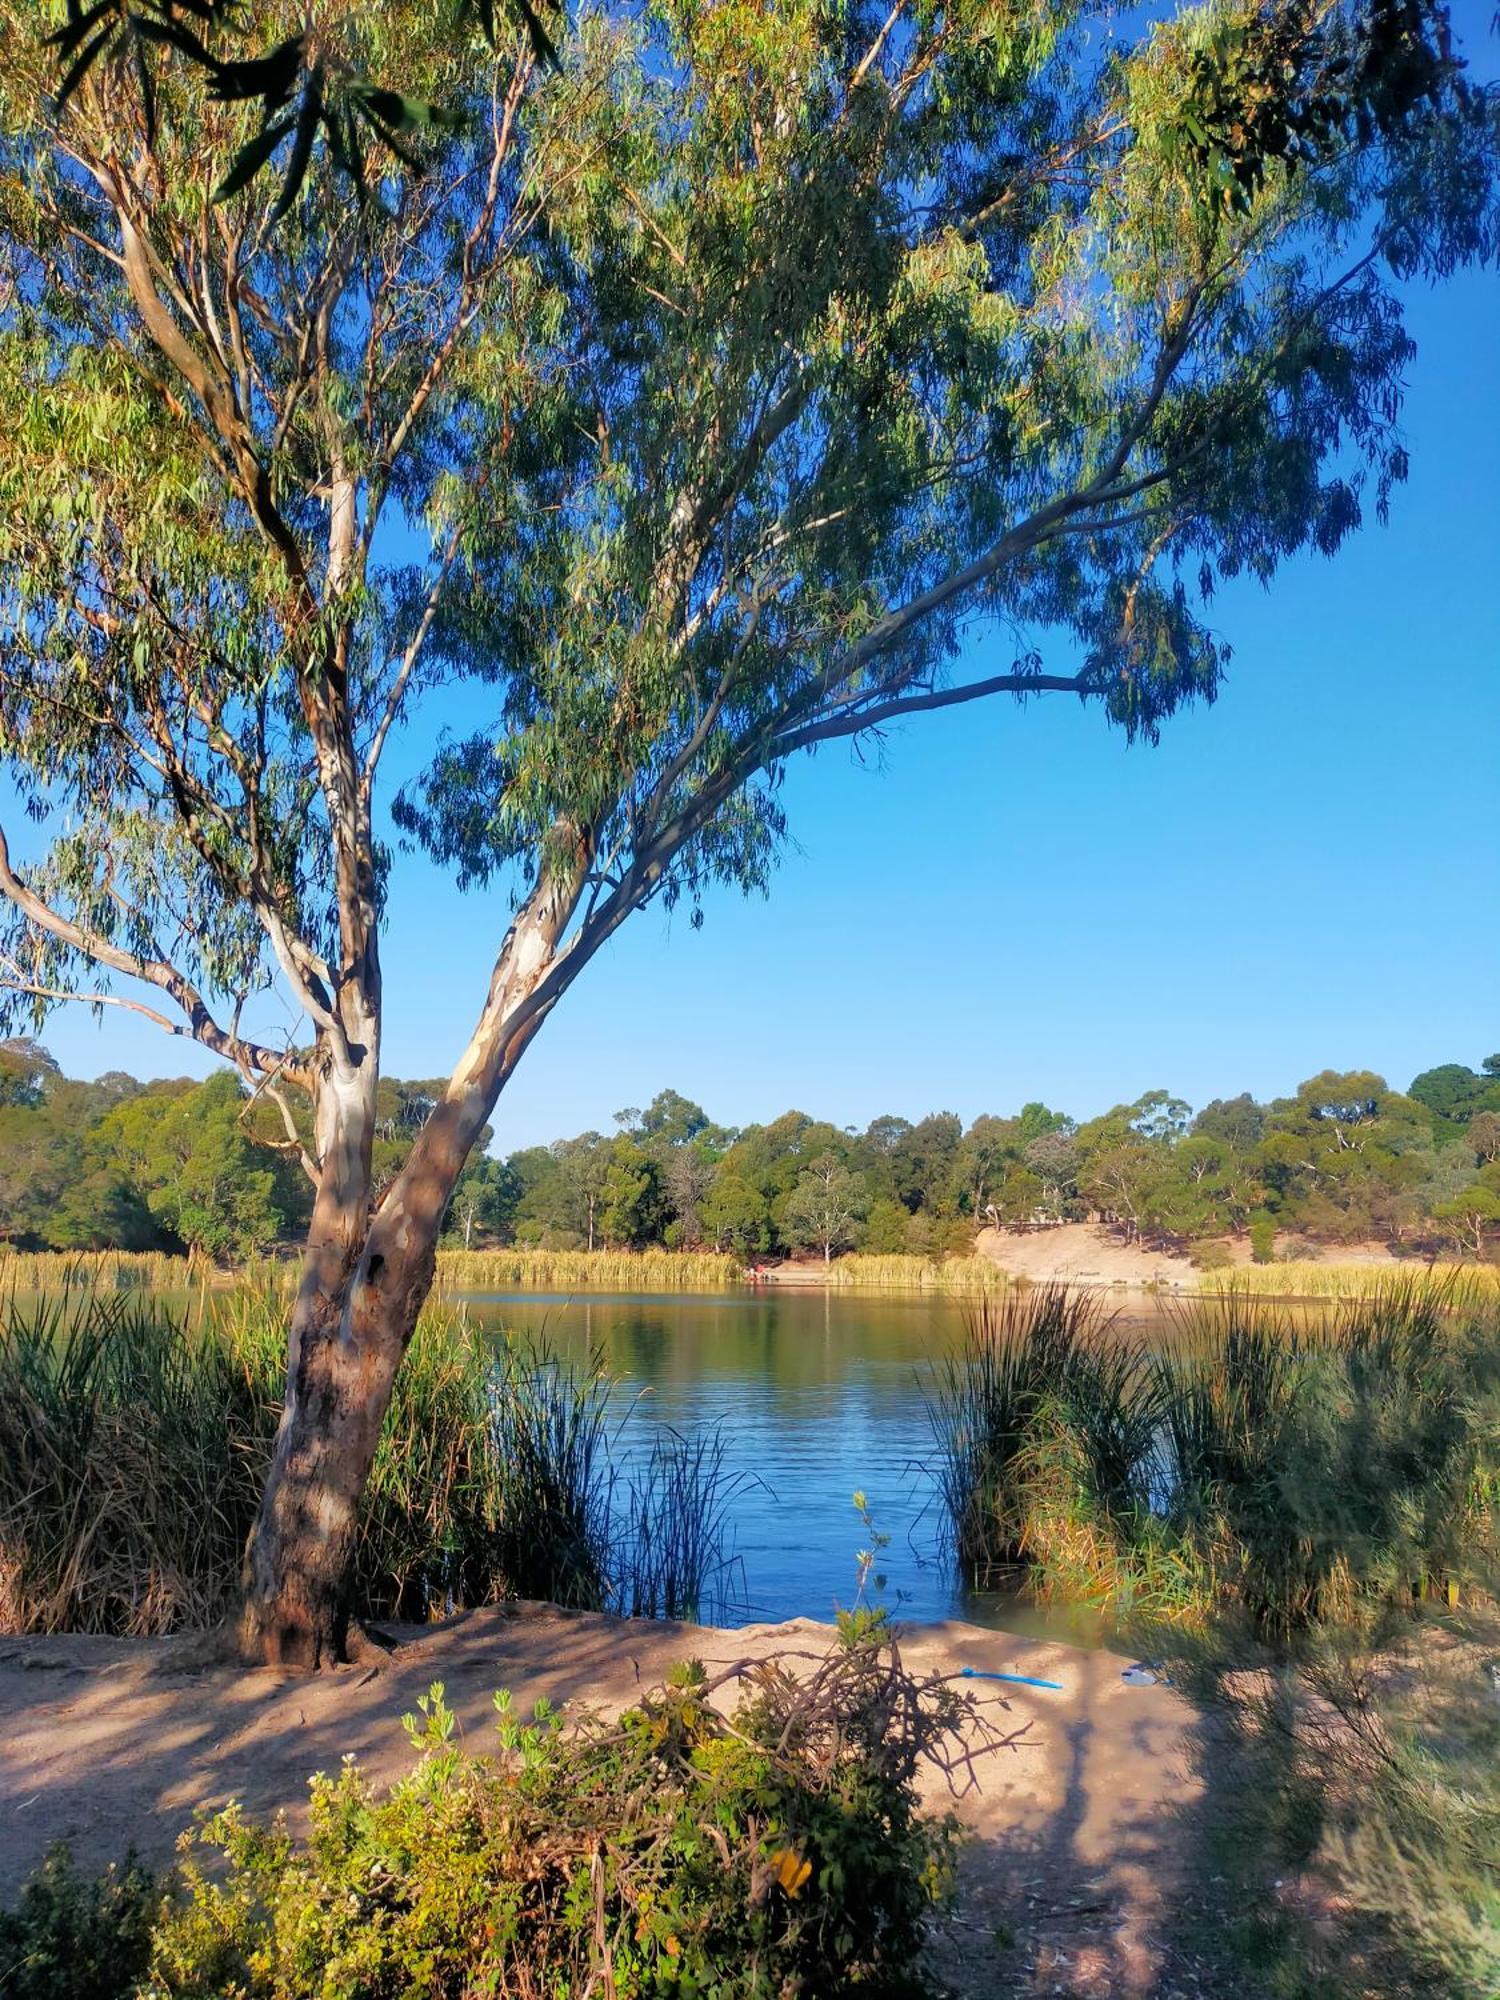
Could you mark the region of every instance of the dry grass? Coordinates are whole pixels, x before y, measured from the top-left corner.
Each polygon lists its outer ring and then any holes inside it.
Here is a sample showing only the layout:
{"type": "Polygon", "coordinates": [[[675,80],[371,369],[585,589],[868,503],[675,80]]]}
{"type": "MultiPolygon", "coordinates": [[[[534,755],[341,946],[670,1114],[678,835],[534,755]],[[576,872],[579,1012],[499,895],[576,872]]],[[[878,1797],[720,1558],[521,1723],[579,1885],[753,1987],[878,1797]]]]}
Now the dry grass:
{"type": "Polygon", "coordinates": [[[5,1249],[0,1250],[0,1296],[85,1289],[95,1293],[142,1290],[175,1291],[212,1281],[217,1271],[211,1259],[199,1254],[175,1255],[162,1252],[99,1251],[91,1252],[21,1252],[5,1249]]]}
{"type": "MultiPolygon", "coordinates": [[[[1236,1266],[1229,1281],[1234,1290],[1283,1299],[1369,1299],[1386,1291],[1397,1281],[1405,1285],[1446,1290],[1456,1286],[1480,1296],[1500,1296],[1500,1265],[1421,1264],[1408,1266],[1396,1262],[1340,1265],[1301,1259],[1288,1259],[1265,1265],[1236,1266]]],[[[1199,1288],[1203,1291],[1217,1290],[1224,1284],[1226,1273],[1205,1273],[1199,1288]]]]}
{"type": "Polygon", "coordinates": [[[720,1290],[739,1282],[744,1275],[741,1265],[729,1255],[649,1249],[638,1252],[533,1250],[510,1248],[483,1250],[443,1249],[438,1256],[437,1285],[442,1292],[530,1289],[553,1291],[594,1290],[641,1292],[720,1290]]]}
{"type": "Polygon", "coordinates": [[[938,1261],[913,1255],[852,1253],[837,1259],[829,1268],[830,1285],[861,1289],[894,1289],[976,1295],[998,1294],[1016,1284],[994,1260],[980,1255],[956,1255],[938,1261]]]}

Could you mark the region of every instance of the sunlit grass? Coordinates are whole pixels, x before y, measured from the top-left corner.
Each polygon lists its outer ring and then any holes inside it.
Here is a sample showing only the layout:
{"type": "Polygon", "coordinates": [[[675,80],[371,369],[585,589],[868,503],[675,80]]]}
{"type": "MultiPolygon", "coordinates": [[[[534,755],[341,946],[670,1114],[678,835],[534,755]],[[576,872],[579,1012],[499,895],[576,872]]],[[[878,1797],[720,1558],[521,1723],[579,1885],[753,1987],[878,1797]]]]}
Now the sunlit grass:
{"type": "Polygon", "coordinates": [[[188,1286],[211,1281],[217,1273],[211,1259],[197,1254],[177,1255],[160,1252],[102,1251],[28,1252],[0,1249],[0,1294],[56,1292],[65,1288],[85,1288],[96,1292],[139,1290],[180,1290],[188,1286]]]}
{"type": "MultiPolygon", "coordinates": [[[[1287,1259],[1264,1265],[1236,1266],[1228,1282],[1232,1290],[1285,1299],[1369,1299],[1389,1290],[1394,1283],[1446,1290],[1456,1286],[1491,1296],[1500,1296],[1500,1265],[1421,1264],[1406,1266],[1395,1263],[1341,1264],[1302,1259],[1287,1259]]],[[[1228,1273],[1205,1273],[1199,1283],[1200,1292],[1224,1288],[1228,1273]]]]}
{"type": "Polygon", "coordinates": [[[678,1252],[655,1249],[633,1252],[568,1250],[555,1251],[509,1248],[477,1250],[443,1249],[438,1254],[437,1286],[445,1292],[520,1289],[567,1291],[583,1289],[634,1292],[722,1289],[738,1282],[744,1275],[742,1266],[731,1256],[708,1252],[678,1252]]]}
{"type": "Polygon", "coordinates": [[[866,1289],[934,1290],[950,1293],[988,1294],[1001,1292],[1016,1284],[994,1260],[980,1255],[957,1255],[938,1260],[903,1254],[867,1254],[855,1252],[838,1258],[828,1267],[828,1282],[833,1286],[866,1289]]]}

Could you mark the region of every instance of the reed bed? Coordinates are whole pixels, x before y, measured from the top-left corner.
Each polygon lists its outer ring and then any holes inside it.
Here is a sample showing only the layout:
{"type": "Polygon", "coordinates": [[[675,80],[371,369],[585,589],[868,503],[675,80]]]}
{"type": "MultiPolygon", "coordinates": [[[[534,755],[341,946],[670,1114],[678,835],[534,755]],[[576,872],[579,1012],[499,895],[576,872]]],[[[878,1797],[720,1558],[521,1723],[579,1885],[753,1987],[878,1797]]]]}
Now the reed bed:
{"type": "MultiPolygon", "coordinates": [[[[0,1632],[78,1631],[145,1636],[213,1625],[231,1609],[279,1414],[285,1354],[284,1303],[271,1291],[241,1291],[189,1316],[138,1294],[77,1290],[0,1304],[0,1632]]],[[[713,1432],[689,1450],[667,1439],[636,1449],[637,1420],[596,1361],[576,1370],[538,1344],[504,1344],[470,1329],[461,1313],[434,1307],[424,1314],[399,1376],[363,1506],[351,1568],[350,1601],[359,1614],[421,1620],[509,1596],[545,1598],[586,1609],[651,1609],[681,1617],[732,1604],[736,1571],[729,1545],[731,1482],[713,1432]]]]}
{"type": "Polygon", "coordinates": [[[1406,1283],[1310,1319],[1235,1293],[1184,1305],[1156,1349],[1118,1330],[1096,1299],[1052,1287],[980,1306],[963,1349],[937,1373],[929,1402],[940,1448],[938,1481],[954,1557],[968,1584],[1093,1605],[1110,1614],[1195,1623],[1233,1607],[1263,1636],[1282,1640],[1318,1621],[1468,1588],[1493,1576],[1500,1461],[1500,1305],[1490,1293],[1406,1283]]]}
{"type": "Polygon", "coordinates": [[[641,1251],[551,1251],[510,1248],[479,1250],[443,1249],[437,1259],[437,1287],[441,1293],[518,1289],[554,1291],[597,1290],[636,1292],[719,1290],[741,1281],[744,1267],[732,1257],[716,1253],[649,1249],[641,1251]]]}
{"type": "MultiPolygon", "coordinates": [[[[1500,1265],[1425,1264],[1403,1267],[1393,1262],[1382,1264],[1325,1264],[1311,1260],[1290,1258],[1265,1265],[1236,1266],[1230,1288],[1237,1293],[1278,1298],[1340,1301],[1378,1298],[1396,1285],[1448,1293],[1454,1290],[1478,1297],[1500,1298],[1500,1265]]],[[[1222,1274],[1205,1273],[1199,1283],[1199,1292],[1215,1289],[1222,1283],[1222,1274]]]]}
{"type": "Polygon", "coordinates": [[[102,1251],[26,1252],[0,1248],[0,1295],[53,1293],[84,1290],[99,1293],[114,1291],[178,1291],[212,1281],[218,1271],[211,1259],[198,1253],[179,1255],[157,1252],[102,1251]]]}
{"type": "Polygon", "coordinates": [[[839,1257],[828,1268],[828,1283],[838,1287],[919,1291],[932,1290],[955,1294],[999,1294],[1016,1284],[993,1259],[977,1255],[957,1255],[939,1260],[904,1254],[865,1254],[856,1252],[839,1257]]]}

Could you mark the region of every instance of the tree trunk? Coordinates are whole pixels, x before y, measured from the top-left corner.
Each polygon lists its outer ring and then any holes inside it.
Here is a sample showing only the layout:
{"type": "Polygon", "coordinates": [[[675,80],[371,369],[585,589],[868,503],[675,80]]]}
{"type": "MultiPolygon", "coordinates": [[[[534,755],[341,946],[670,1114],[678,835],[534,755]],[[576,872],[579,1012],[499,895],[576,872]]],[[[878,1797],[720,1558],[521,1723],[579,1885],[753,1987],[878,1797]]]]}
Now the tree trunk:
{"type": "Polygon", "coordinates": [[[385,1242],[384,1216],[371,1217],[376,1068],[372,1051],[360,1064],[330,1064],[319,1088],[316,1122],[320,1172],[301,1281],[290,1319],[286,1393],[271,1464],[246,1559],[240,1647],[247,1661],[312,1669],[341,1657],[347,1622],[344,1581],[362,1498],[399,1364],[431,1281],[441,1207],[421,1238],[409,1232],[398,1257],[385,1242]]]}
{"type": "Polygon", "coordinates": [[[344,1657],[348,1618],[346,1580],[360,1509],[397,1372],[431,1283],[435,1259],[432,1247],[402,1274],[368,1274],[375,1257],[360,1256],[341,1291],[299,1300],[292,1331],[293,1364],[276,1445],[249,1554],[240,1641],[242,1654],[249,1662],[314,1670],[344,1657]]]}
{"type": "Polygon", "coordinates": [[[438,1238],[459,1177],[505,1081],[544,1017],[539,1011],[517,1024],[515,1011],[542,979],[578,892],[545,878],[506,936],[476,1032],[402,1167],[375,1207],[371,1167],[378,1072],[378,988],[340,996],[349,1006],[344,1057],[325,1057],[318,1089],[316,1130],[319,1177],[302,1278],[290,1325],[286,1398],[261,1506],[246,1555],[239,1649],[247,1662],[315,1669],[342,1656],[348,1625],[347,1574],[362,1501],[398,1370],[433,1282],[438,1238]]]}

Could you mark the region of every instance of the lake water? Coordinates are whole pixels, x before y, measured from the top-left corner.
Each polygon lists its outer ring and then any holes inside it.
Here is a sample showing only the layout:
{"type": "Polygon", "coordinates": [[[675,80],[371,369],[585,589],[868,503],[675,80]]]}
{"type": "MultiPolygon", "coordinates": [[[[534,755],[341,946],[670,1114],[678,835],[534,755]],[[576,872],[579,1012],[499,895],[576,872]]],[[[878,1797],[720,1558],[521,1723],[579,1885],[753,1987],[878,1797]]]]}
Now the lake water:
{"type": "MultiPolygon", "coordinates": [[[[469,1294],[461,1299],[473,1321],[522,1334],[543,1334],[554,1350],[578,1363],[594,1352],[620,1384],[619,1409],[635,1404],[625,1432],[641,1441],[653,1423],[687,1434],[717,1426],[725,1443],[725,1469],[738,1485],[731,1507],[737,1564],[734,1600],[706,1608],[706,1615],[737,1624],[806,1616],[825,1619],[855,1595],[857,1553],[869,1540],[851,1500],[862,1489],[879,1532],[890,1538],[880,1558],[887,1605],[902,1618],[923,1621],[955,1616],[1008,1627],[1056,1623],[1023,1613],[1014,1601],[979,1598],[961,1591],[941,1547],[941,1512],[933,1477],[935,1453],[925,1394],[935,1364],[963,1338],[967,1307],[947,1298],[783,1289],[697,1295],[469,1294]]],[[[1148,1301],[1133,1301],[1127,1323],[1161,1322],[1148,1301]]]]}

